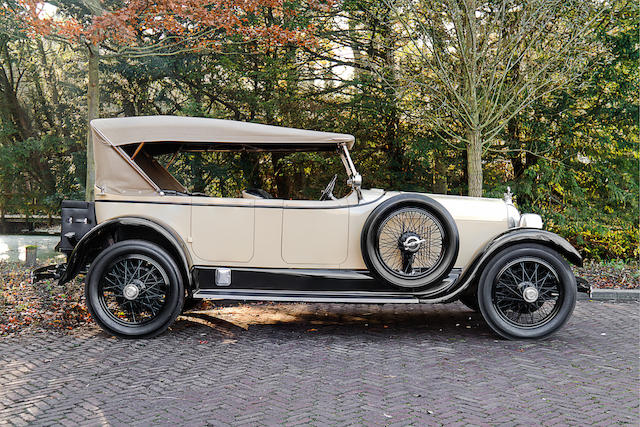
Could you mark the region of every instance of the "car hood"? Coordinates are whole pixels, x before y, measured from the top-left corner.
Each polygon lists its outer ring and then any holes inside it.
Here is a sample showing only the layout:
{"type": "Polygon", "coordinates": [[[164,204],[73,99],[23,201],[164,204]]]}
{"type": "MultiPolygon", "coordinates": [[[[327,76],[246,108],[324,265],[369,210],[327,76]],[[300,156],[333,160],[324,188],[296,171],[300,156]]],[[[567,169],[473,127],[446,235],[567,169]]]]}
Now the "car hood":
{"type": "MultiPolygon", "coordinates": [[[[446,208],[456,221],[479,221],[504,222],[505,227],[508,222],[508,211],[507,204],[503,199],[495,198],[489,198],[449,195],[422,193],[416,193],[432,198],[441,204],[446,208]]],[[[397,195],[409,193],[398,191],[386,191],[374,188],[361,190],[363,203],[376,201],[381,202],[397,195]]]]}

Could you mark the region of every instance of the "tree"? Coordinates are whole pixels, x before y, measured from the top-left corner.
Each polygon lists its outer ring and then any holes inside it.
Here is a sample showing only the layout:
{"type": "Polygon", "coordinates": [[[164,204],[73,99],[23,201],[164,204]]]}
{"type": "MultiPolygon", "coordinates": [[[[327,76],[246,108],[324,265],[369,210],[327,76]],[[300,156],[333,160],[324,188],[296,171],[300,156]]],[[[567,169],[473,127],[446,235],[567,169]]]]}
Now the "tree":
{"type": "MultiPolygon", "coordinates": [[[[241,1],[223,0],[208,4],[195,0],[186,0],[179,4],[168,0],[149,2],[145,0],[131,0],[104,5],[98,0],[63,1],[47,3],[57,9],[54,17],[44,12],[42,3],[38,0],[21,0],[18,4],[11,4],[11,10],[23,24],[24,31],[33,34],[50,37],[86,50],[88,65],[87,102],[87,123],[99,116],[99,72],[101,49],[114,56],[140,57],[150,55],[173,55],[183,52],[217,50],[231,35],[238,36],[245,41],[260,38],[271,44],[294,42],[303,44],[312,42],[310,29],[302,26],[284,27],[260,18],[266,16],[283,16],[296,12],[296,3],[282,0],[257,0],[241,1]]],[[[94,188],[93,144],[91,131],[87,128],[87,163],[86,200],[92,200],[94,188]]]]}
{"type": "Polygon", "coordinates": [[[568,86],[583,71],[588,58],[598,52],[591,46],[590,31],[598,13],[597,2],[532,0],[524,2],[511,1],[445,0],[436,2],[417,0],[385,0],[395,13],[396,21],[405,41],[398,67],[399,75],[393,83],[400,97],[412,97],[422,120],[428,121],[443,138],[462,144],[467,154],[468,195],[482,196],[483,174],[482,163],[483,153],[498,142],[497,138],[511,118],[543,96],[568,86]]]}

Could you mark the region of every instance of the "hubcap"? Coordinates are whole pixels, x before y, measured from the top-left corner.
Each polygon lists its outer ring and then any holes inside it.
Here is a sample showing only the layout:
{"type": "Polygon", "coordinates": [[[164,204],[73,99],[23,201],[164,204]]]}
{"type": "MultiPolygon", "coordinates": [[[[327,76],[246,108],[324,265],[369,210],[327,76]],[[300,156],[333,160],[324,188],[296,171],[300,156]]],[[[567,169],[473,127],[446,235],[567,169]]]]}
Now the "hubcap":
{"type": "Polygon", "coordinates": [[[531,303],[535,302],[538,298],[539,294],[538,290],[535,287],[531,286],[527,286],[523,291],[523,297],[526,302],[531,303]]]}
{"type": "Polygon", "coordinates": [[[136,284],[132,283],[131,283],[126,285],[123,289],[123,295],[126,299],[131,300],[135,300],[138,296],[140,292],[139,288],[136,284]]]}
{"type": "Polygon", "coordinates": [[[403,234],[400,239],[400,249],[405,251],[414,253],[418,251],[423,243],[427,240],[421,239],[420,236],[414,233],[409,232],[403,234]]]}

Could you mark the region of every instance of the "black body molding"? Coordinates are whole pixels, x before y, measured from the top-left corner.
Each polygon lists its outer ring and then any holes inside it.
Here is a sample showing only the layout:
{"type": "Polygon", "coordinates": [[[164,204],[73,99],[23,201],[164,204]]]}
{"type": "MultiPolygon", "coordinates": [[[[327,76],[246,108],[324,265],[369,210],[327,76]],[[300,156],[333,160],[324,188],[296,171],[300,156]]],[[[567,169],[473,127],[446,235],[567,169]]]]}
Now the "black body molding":
{"type": "Polygon", "coordinates": [[[166,249],[174,258],[180,269],[184,279],[185,287],[192,288],[187,285],[191,283],[189,271],[190,260],[186,245],[176,232],[169,227],[143,217],[119,217],[104,222],[93,228],[80,239],[67,259],[66,269],[59,279],[59,283],[65,283],[71,280],[78,274],[106,247],[119,241],[135,239],[141,239],[156,243],[166,249]]]}

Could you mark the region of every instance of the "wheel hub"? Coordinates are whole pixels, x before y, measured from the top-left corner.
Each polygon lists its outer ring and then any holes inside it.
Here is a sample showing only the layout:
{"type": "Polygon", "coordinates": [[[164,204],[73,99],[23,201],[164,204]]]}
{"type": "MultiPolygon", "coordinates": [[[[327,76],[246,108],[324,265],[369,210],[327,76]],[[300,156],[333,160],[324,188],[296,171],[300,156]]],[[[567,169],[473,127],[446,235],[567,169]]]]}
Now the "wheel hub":
{"type": "Polygon", "coordinates": [[[135,300],[139,295],[142,288],[144,288],[144,284],[139,280],[135,280],[123,287],[123,296],[128,300],[135,300]]]}
{"type": "Polygon", "coordinates": [[[536,287],[529,283],[522,287],[522,291],[523,299],[528,303],[533,303],[537,301],[539,296],[539,292],[537,288],[536,287]]]}
{"type": "Polygon", "coordinates": [[[421,239],[419,235],[413,232],[406,232],[401,235],[399,242],[400,251],[414,253],[418,251],[423,243],[425,242],[425,239],[421,239]]]}

